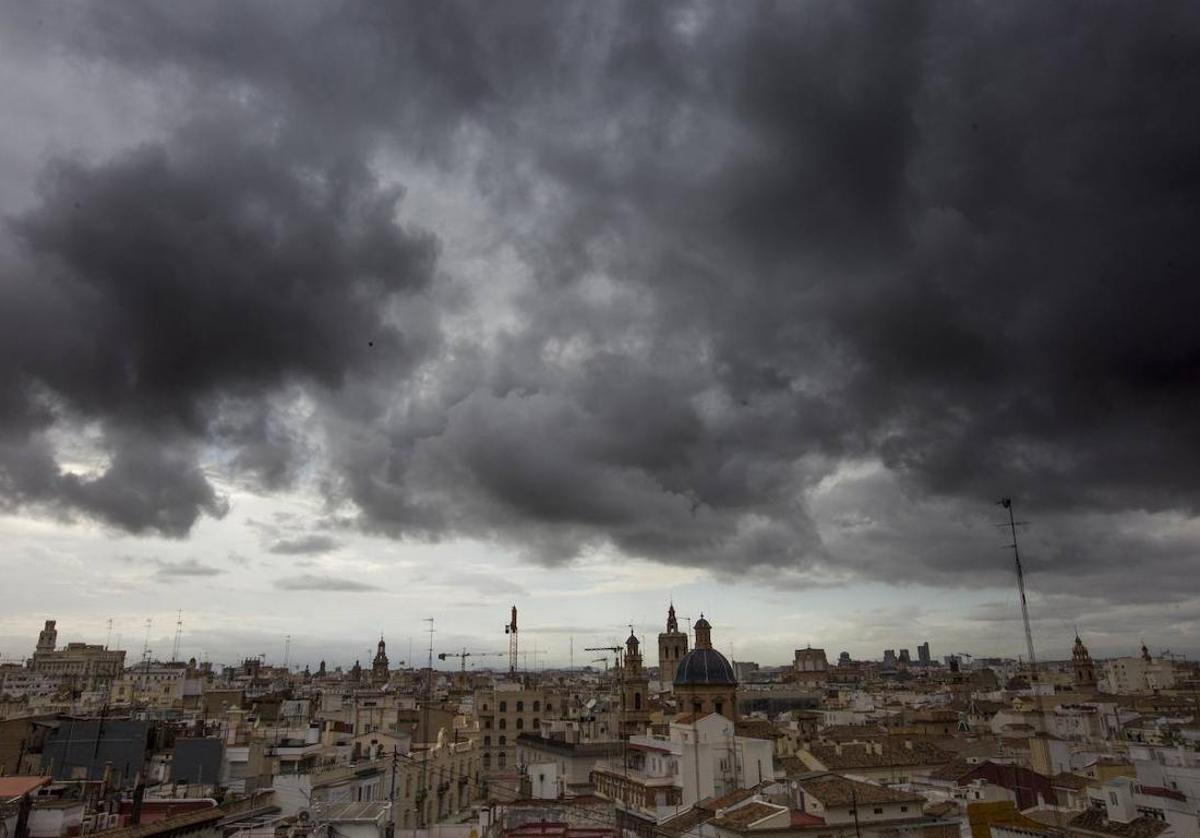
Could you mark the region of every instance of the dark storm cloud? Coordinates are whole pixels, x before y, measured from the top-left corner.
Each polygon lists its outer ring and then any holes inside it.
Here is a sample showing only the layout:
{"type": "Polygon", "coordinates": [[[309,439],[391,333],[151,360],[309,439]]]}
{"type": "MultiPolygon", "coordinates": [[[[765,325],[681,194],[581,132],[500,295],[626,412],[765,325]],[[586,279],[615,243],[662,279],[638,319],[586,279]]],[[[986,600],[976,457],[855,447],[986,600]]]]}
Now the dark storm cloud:
{"type": "Polygon", "coordinates": [[[288,158],[283,147],[243,135],[244,123],[193,122],[169,144],[147,144],[99,165],[57,159],[43,175],[40,205],[9,223],[28,260],[0,287],[0,381],[6,436],[0,482],[5,500],[83,512],[125,530],[182,536],[202,514],[221,516],[226,508],[200,467],[198,445],[218,441],[233,450],[235,467],[270,487],[286,483],[292,454],[286,432],[274,432],[272,397],[297,381],[322,391],[337,391],[347,376],[381,365],[396,373],[425,349],[390,322],[388,311],[402,293],[422,289],[429,277],[435,247],[430,236],[405,234],[394,221],[400,191],[382,185],[358,162],[332,161],[323,166],[288,158]],[[42,432],[55,424],[99,422],[109,462],[97,476],[63,472],[42,432]]]}
{"type": "Polygon", "coordinates": [[[1195,329],[1200,125],[1200,12],[1191,4],[1058,4],[441,4],[257,6],[248,16],[135,3],[63,6],[39,29],[19,6],[13,24],[71,54],[129,69],[193,104],[183,115],[217,127],[192,140],[186,131],[100,164],[55,163],[40,203],[12,225],[36,268],[5,285],[14,303],[0,373],[3,498],[83,510],[124,527],[180,534],[221,504],[202,474],[177,468],[141,509],[121,502],[121,484],[155,487],[150,463],[87,493],[73,492],[40,433],[63,412],[102,424],[116,470],[135,438],[190,463],[200,440],[232,451],[228,467],[271,489],[315,468],[331,501],[353,504],[368,530],[430,538],[466,533],[520,546],[540,562],[564,562],[596,548],[767,578],[779,568],[813,584],[852,576],[959,586],[1004,581],[991,504],[1004,493],[1041,515],[1030,562],[1049,584],[1104,590],[1126,574],[1130,554],[1186,586],[1198,541],[1189,524],[1200,500],[1200,330],[1195,329]],[[529,274],[516,292],[516,324],[496,338],[390,326],[379,313],[401,293],[435,287],[441,307],[469,306],[430,278],[431,242],[395,228],[395,191],[379,185],[363,161],[390,149],[448,173],[468,165],[503,239],[529,274]],[[315,403],[316,428],[297,429],[284,386],[296,382],[315,403]]]}

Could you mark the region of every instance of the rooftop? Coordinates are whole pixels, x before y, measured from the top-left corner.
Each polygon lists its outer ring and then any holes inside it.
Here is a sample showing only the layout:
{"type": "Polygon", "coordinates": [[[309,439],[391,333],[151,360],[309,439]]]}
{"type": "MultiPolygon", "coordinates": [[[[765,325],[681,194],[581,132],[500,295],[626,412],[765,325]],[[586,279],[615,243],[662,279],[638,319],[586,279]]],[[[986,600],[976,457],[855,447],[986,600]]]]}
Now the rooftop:
{"type": "Polygon", "coordinates": [[[1068,824],[1071,828],[1118,838],[1154,838],[1167,829],[1169,824],[1151,817],[1141,816],[1127,823],[1109,820],[1104,809],[1088,809],[1071,819],[1068,824]]]}
{"type": "Polygon", "coordinates": [[[764,819],[788,811],[785,807],[759,801],[755,801],[738,807],[717,818],[712,821],[714,826],[733,829],[746,828],[764,819]]]}
{"type": "Polygon", "coordinates": [[[827,774],[809,779],[799,779],[800,786],[806,795],[810,795],[820,801],[825,807],[834,807],[869,804],[916,802],[924,803],[924,798],[918,794],[901,791],[834,775],[827,774]]]}

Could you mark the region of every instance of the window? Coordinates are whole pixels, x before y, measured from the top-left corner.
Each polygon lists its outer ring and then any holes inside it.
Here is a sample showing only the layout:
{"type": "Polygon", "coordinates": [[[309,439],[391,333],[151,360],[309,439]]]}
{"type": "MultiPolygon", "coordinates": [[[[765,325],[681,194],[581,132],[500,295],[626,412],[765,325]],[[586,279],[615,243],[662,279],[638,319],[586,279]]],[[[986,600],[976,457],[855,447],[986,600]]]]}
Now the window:
{"type": "Polygon", "coordinates": [[[506,701],[499,701],[499,712],[507,712],[507,705],[506,701]]]}
{"type": "MultiPolygon", "coordinates": [[[[634,697],[634,710],[642,710],[642,696],[640,692],[635,692],[634,697]]],[[[719,706],[718,711],[719,713],[719,706]]]]}
{"type": "Polygon", "coordinates": [[[504,747],[507,743],[506,736],[500,735],[498,742],[499,746],[504,747]]]}
{"type": "Polygon", "coordinates": [[[483,743],[485,747],[489,747],[491,744],[491,738],[490,736],[486,736],[484,737],[484,741],[483,743]]]}
{"type": "Polygon", "coordinates": [[[491,756],[490,752],[484,753],[482,762],[485,769],[490,769],[491,765],[491,756]]]}
{"type": "Polygon", "coordinates": [[[535,700],[532,705],[532,709],[535,713],[540,711],[540,701],[535,700]]]}
{"type": "Polygon", "coordinates": [[[536,718],[532,720],[532,727],[536,730],[539,728],[540,720],[536,718]]]}
{"type": "Polygon", "coordinates": [[[522,700],[518,700],[516,703],[516,712],[523,712],[524,708],[524,704],[522,700]]]}
{"type": "Polygon", "coordinates": [[[908,812],[908,806],[901,806],[899,810],[903,813],[908,812]]]}
{"type": "Polygon", "coordinates": [[[521,731],[524,727],[524,720],[519,717],[516,720],[516,729],[521,731]]]}
{"type": "Polygon", "coordinates": [[[489,718],[484,720],[484,729],[492,729],[492,720],[489,718]]]}
{"type": "Polygon", "coordinates": [[[880,807],[876,807],[872,810],[874,814],[882,814],[884,810],[880,807]]]}
{"type": "Polygon", "coordinates": [[[498,767],[502,768],[506,767],[506,752],[501,751],[498,756],[498,767]]]}
{"type": "Polygon", "coordinates": [[[506,719],[502,718],[499,721],[498,726],[500,730],[506,730],[506,719]]]}

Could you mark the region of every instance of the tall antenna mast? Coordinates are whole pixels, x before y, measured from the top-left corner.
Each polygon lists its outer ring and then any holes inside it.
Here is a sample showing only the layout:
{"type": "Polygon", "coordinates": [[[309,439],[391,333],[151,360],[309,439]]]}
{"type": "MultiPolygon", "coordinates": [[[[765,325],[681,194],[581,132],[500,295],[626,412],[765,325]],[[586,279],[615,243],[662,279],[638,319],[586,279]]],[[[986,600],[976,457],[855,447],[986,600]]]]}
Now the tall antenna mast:
{"type": "Polygon", "coordinates": [[[285,637],[285,642],[284,665],[285,670],[289,670],[290,658],[290,649],[291,637],[289,633],[285,637]]]}
{"type": "Polygon", "coordinates": [[[1030,669],[1031,683],[1038,681],[1037,670],[1037,663],[1032,636],[1024,579],[1023,569],[1019,553],[1016,530],[1016,524],[1012,502],[1011,498],[1003,498],[999,503],[1008,511],[1009,521],[1009,527],[1012,539],[1011,548],[1013,550],[1027,651],[1030,669]]]}
{"type": "Polygon", "coordinates": [[[417,820],[418,827],[426,826],[425,820],[426,806],[425,801],[429,791],[430,780],[428,772],[433,754],[432,746],[429,741],[429,723],[432,704],[434,672],[433,667],[433,657],[434,617],[423,619],[430,624],[428,629],[429,637],[427,680],[426,685],[424,707],[421,713],[422,743],[425,747],[420,767],[420,775],[417,820]]]}
{"type": "Polygon", "coordinates": [[[180,608],[177,613],[176,630],[174,640],[171,661],[175,662],[179,660],[180,647],[182,627],[182,612],[180,608]]]}
{"type": "Polygon", "coordinates": [[[111,617],[107,619],[107,630],[105,646],[105,650],[108,650],[110,648],[110,644],[112,633],[113,621],[111,617]]]}
{"type": "Polygon", "coordinates": [[[152,618],[148,617],[145,622],[146,628],[142,657],[144,678],[148,677],[150,662],[150,653],[149,642],[152,624],[152,618]]]}

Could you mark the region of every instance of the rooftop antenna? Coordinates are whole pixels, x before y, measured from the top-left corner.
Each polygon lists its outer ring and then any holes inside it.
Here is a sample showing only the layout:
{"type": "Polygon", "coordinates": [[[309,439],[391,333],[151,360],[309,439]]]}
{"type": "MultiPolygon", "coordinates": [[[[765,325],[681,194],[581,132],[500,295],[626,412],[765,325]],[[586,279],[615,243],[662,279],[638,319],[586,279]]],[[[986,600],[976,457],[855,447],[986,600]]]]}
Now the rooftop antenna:
{"type": "Polygon", "coordinates": [[[107,630],[105,646],[105,650],[108,650],[110,647],[110,643],[112,635],[113,620],[111,617],[107,619],[107,630]]]}
{"type": "Polygon", "coordinates": [[[179,660],[180,647],[182,627],[182,611],[180,608],[177,612],[176,630],[174,640],[171,661],[175,662],[179,660]]]}
{"type": "Polygon", "coordinates": [[[291,635],[287,634],[285,637],[285,646],[284,661],[283,663],[285,670],[289,670],[290,658],[290,651],[291,635]]]}
{"type": "Polygon", "coordinates": [[[1007,510],[1009,519],[1008,524],[1012,539],[1011,547],[1014,557],[1027,651],[1030,669],[1031,684],[1037,682],[1037,662],[1032,637],[1025,586],[1023,569],[1019,553],[1016,530],[1017,523],[1015,519],[1012,500],[1008,498],[1002,498],[998,503],[1007,510]]]}

